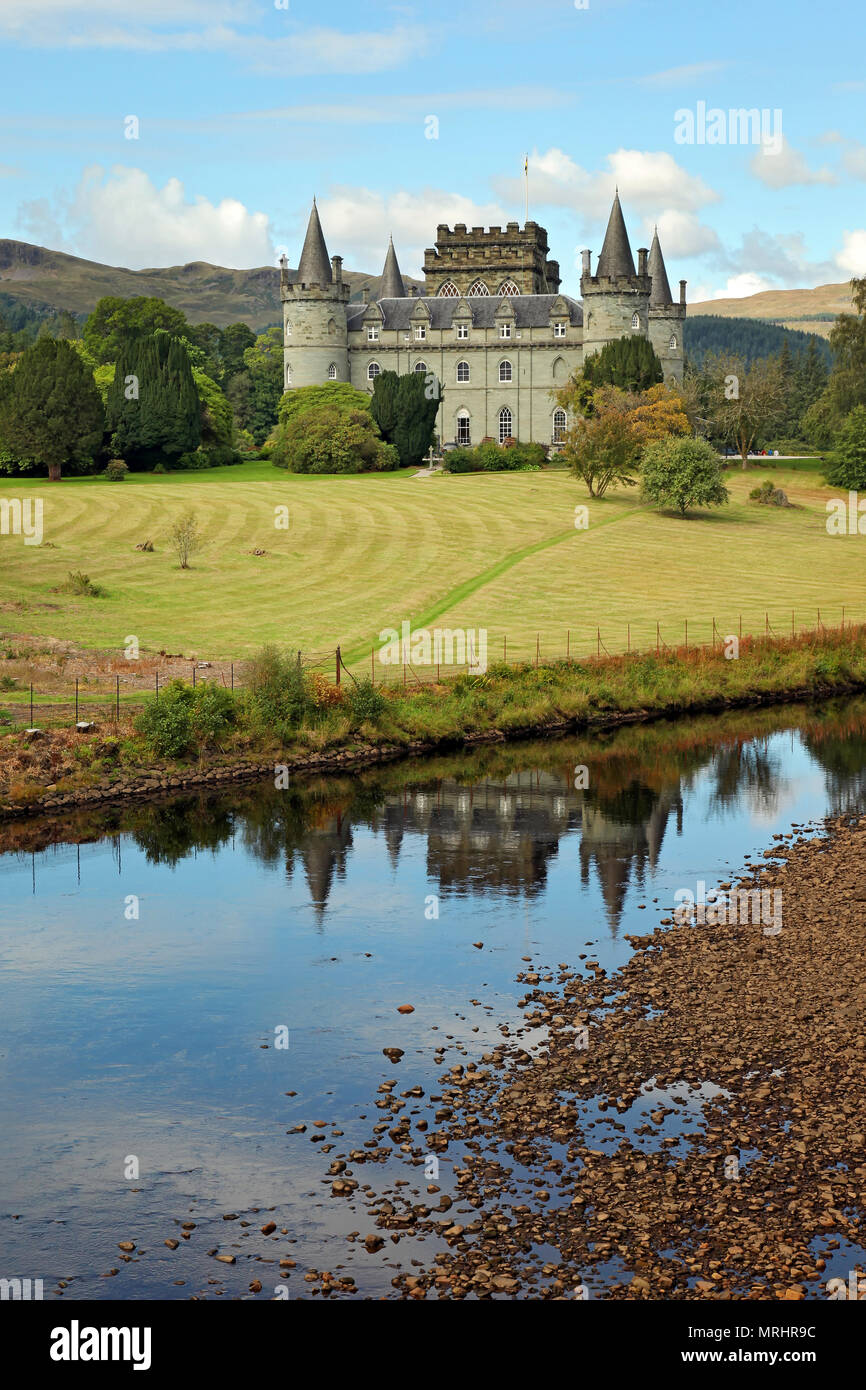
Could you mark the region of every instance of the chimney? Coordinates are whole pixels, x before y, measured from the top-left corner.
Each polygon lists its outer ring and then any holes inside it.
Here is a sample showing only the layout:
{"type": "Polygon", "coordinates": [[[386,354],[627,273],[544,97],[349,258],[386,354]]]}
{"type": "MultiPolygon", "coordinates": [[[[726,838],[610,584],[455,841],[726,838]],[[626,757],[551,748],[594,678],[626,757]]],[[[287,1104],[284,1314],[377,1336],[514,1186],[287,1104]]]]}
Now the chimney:
{"type": "Polygon", "coordinates": [[[589,276],[591,276],[591,250],[585,249],[581,251],[582,261],[582,274],[589,276]]]}
{"type": "Polygon", "coordinates": [[[681,279],[679,283],[680,285],[680,304],[685,307],[686,304],[686,288],[687,280],[681,279]]]}
{"type": "Polygon", "coordinates": [[[337,254],[331,257],[332,274],[334,282],[338,284],[342,283],[342,264],[343,258],[337,254]]]}
{"type": "Polygon", "coordinates": [[[279,258],[280,274],[280,281],[281,287],[288,286],[288,258],[284,251],[279,258]]]}
{"type": "Polygon", "coordinates": [[[641,277],[646,276],[647,272],[647,268],[648,248],[638,248],[638,276],[641,277]]]}
{"type": "Polygon", "coordinates": [[[361,291],[362,303],[366,305],[369,303],[369,285],[363,285],[361,291]]]}

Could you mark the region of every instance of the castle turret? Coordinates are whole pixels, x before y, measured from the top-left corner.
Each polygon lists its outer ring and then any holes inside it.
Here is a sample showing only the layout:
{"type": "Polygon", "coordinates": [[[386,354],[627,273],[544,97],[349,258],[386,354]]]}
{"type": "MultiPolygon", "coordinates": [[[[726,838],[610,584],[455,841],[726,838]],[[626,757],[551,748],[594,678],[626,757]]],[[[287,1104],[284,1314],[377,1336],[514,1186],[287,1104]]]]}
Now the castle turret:
{"type": "Polygon", "coordinates": [[[665,382],[671,379],[682,382],[684,366],[683,335],[683,322],[686,316],[685,281],[680,281],[681,291],[679,304],[673,302],[668,278],[656,227],[650,251],[648,269],[652,282],[649,304],[649,332],[650,340],[663,368],[665,382]]]}
{"type": "Polygon", "coordinates": [[[379,299],[406,297],[406,292],[393,244],[393,239],[389,239],[389,246],[384,265],[379,292],[379,299]]]}
{"type": "Polygon", "coordinates": [[[590,252],[584,252],[581,292],[584,303],[584,358],[601,349],[607,342],[635,333],[647,336],[649,329],[649,304],[651,281],[647,266],[647,253],[642,247],[639,253],[639,266],[636,272],[617,190],[594,276],[591,272],[590,252]]]}
{"type": "Polygon", "coordinates": [[[284,390],[335,380],[349,381],[348,339],[346,306],[350,297],[350,288],[342,279],[342,257],[329,258],[314,198],[303,248],[294,281],[290,284],[287,266],[281,264],[281,298],[283,305],[284,351],[284,390]]]}

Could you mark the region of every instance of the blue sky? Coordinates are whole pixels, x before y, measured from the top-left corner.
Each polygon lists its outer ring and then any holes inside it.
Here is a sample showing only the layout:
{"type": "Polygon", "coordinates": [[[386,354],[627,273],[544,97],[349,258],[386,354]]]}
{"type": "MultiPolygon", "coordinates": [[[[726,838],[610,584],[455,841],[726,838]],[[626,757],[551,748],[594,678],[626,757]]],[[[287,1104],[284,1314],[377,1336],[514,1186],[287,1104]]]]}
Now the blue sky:
{"type": "Polygon", "coordinates": [[[689,279],[689,299],[842,281],[866,272],[866,143],[866,95],[857,9],[841,0],[730,0],[722,6],[672,0],[551,0],[475,0],[471,7],[276,0],[0,0],[0,234],[132,269],[202,260],[239,267],[273,263],[284,248],[295,265],[312,195],[316,193],[330,253],[343,255],[347,268],[379,272],[392,233],[403,271],[416,275],[439,222],[490,225],[524,217],[523,157],[528,152],[530,215],[547,227],[567,292],[578,293],[580,248],[598,250],[617,181],[633,245],[647,245],[657,222],[671,281],[689,279]],[[738,108],[766,110],[771,145],[741,143],[728,113],[738,108]],[[717,141],[682,143],[688,111],[697,123],[702,102],[717,141]]]}

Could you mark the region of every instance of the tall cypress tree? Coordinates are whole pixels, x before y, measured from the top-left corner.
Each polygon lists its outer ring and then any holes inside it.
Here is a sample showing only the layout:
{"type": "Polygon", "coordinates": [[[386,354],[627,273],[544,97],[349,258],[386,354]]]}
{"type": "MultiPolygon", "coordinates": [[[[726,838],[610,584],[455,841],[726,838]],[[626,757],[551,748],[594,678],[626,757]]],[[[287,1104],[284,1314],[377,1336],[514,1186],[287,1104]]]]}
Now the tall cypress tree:
{"type": "Polygon", "coordinates": [[[393,443],[393,435],[398,423],[399,416],[398,397],[400,377],[395,371],[386,370],[376,377],[370,405],[370,412],[386,442],[393,443]]]}
{"type": "Polygon", "coordinates": [[[429,389],[426,375],[422,373],[411,373],[399,377],[396,400],[398,417],[391,441],[397,448],[402,466],[419,466],[432,442],[442,392],[437,381],[435,390],[429,389]]]}
{"type": "Polygon", "coordinates": [[[107,402],[110,429],[114,429],[114,449],[133,467],[147,467],[157,462],[172,461],[182,454],[195,449],[201,441],[201,408],[189,359],[182,342],[161,329],[154,334],[129,339],[122,348],[107,402]]]}

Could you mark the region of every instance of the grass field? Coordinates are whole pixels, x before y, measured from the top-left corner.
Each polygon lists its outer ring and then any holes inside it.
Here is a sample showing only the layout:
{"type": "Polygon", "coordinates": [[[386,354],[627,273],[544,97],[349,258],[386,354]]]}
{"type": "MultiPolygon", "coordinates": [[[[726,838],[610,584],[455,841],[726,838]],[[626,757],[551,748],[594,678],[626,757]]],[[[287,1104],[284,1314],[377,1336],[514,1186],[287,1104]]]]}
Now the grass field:
{"type": "Polygon", "coordinates": [[[143,650],[239,660],[270,640],[323,659],[340,643],[348,663],[364,666],[384,627],[486,628],[491,660],[501,657],[504,636],[509,660],[534,656],[538,634],[542,656],[564,655],[569,630],[572,655],[594,652],[599,638],[610,652],[656,645],[656,623],[668,645],[689,644],[711,640],[713,618],[720,634],[765,631],[766,620],[780,634],[823,622],[866,619],[866,537],[827,535],[825,502],[835,493],[821,484],[817,461],[728,470],[731,506],[685,519],[641,508],[634,488],[598,501],[562,470],[519,474],[415,477],[408,472],[360,477],[316,478],[284,474],[267,463],[156,478],[135,474],[119,485],[96,479],[69,479],[57,484],[14,478],[0,480],[0,498],[44,498],[44,545],[27,547],[20,536],[0,535],[0,634],[45,634],[93,648],[121,650],[128,634],[136,634],[143,650]],[[187,571],[181,571],[166,539],[171,520],[191,505],[198,515],[205,543],[187,571]],[[748,503],[747,492],[766,475],[787,492],[794,509],[772,509],[748,503]],[[53,592],[71,570],[83,570],[106,591],[104,598],[84,598],[53,592]],[[574,508],[589,504],[589,529],[575,530],[574,508]],[[275,507],[289,507],[289,529],[275,528],[275,507]],[[154,553],[135,551],[135,544],[150,539],[154,553]]]}

